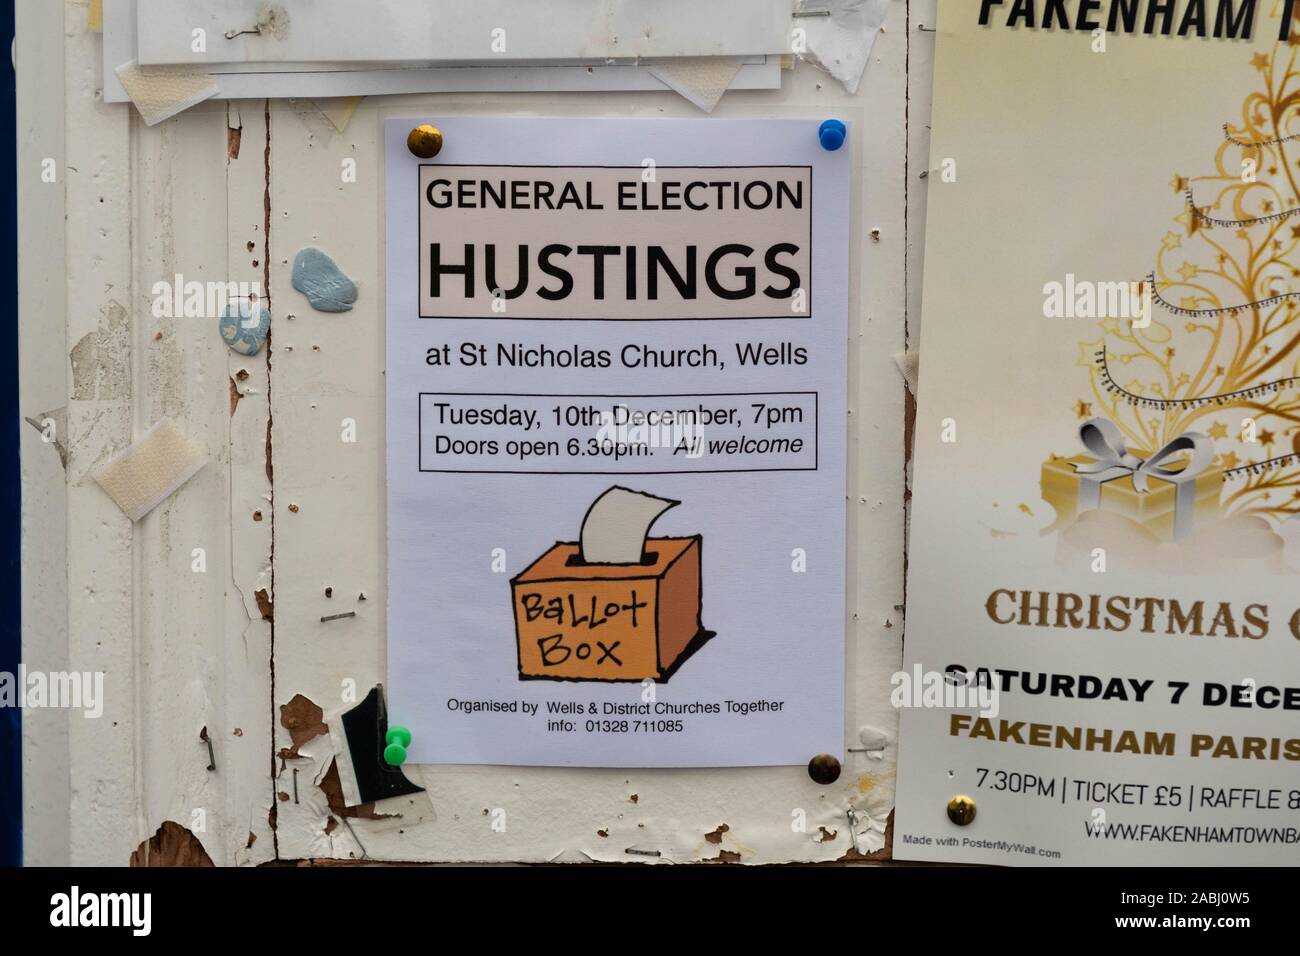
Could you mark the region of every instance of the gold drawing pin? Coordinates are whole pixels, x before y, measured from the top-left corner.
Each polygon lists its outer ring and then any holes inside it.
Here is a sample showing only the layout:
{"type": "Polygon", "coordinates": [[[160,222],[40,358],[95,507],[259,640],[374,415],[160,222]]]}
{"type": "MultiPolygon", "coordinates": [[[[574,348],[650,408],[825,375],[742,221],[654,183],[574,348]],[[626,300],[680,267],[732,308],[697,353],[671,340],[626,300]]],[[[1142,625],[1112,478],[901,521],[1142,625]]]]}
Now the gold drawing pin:
{"type": "Polygon", "coordinates": [[[430,159],[438,155],[443,145],[443,135],[439,129],[431,125],[424,124],[415,127],[408,136],[407,144],[411,153],[422,159],[430,159]]]}
{"type": "Polygon", "coordinates": [[[976,817],[976,805],[973,799],[965,795],[956,795],[951,798],[947,805],[947,815],[952,822],[959,826],[968,826],[976,817]]]}

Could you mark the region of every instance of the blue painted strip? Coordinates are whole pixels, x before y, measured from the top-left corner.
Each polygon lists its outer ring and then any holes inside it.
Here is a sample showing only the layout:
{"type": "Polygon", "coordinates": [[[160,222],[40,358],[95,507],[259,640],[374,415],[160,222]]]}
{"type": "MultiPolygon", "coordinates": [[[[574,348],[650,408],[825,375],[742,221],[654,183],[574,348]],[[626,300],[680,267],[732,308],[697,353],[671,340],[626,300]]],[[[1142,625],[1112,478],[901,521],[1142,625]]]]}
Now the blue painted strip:
{"type": "MultiPolygon", "coordinates": [[[[18,354],[16,123],[15,73],[9,53],[14,35],[14,4],[0,3],[0,85],[0,127],[13,131],[14,138],[7,149],[0,148],[0,174],[11,186],[0,189],[0,286],[4,291],[0,295],[0,413],[0,610],[0,670],[17,675],[21,652],[20,599],[20,506],[18,354]]],[[[0,866],[17,866],[22,864],[21,710],[15,707],[0,708],[0,866]]]]}

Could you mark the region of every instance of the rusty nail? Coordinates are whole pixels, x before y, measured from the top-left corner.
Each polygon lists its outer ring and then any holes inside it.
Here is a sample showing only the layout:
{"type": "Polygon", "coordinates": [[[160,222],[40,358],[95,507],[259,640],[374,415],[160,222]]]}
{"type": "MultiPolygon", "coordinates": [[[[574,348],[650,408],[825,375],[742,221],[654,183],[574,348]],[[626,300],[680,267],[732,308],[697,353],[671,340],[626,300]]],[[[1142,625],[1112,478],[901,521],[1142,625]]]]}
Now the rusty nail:
{"type": "Polygon", "coordinates": [[[205,725],[200,732],[200,740],[206,743],[209,755],[209,764],[206,769],[213,772],[216,768],[213,744],[205,725]]]}
{"type": "Polygon", "coordinates": [[[319,619],[323,623],[348,618],[356,617],[356,611],[348,611],[346,612],[323,616],[319,619]]]}

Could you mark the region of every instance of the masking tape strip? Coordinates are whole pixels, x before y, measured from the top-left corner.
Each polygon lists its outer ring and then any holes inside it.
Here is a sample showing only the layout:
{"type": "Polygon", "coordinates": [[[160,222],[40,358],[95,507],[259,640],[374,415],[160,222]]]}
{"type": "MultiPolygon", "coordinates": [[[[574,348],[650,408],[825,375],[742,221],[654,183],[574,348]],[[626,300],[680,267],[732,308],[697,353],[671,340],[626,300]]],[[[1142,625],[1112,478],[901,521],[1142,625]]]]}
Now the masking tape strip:
{"type": "Polygon", "coordinates": [[[313,102],[316,107],[339,133],[345,132],[356,110],[364,97],[360,96],[349,96],[347,97],[317,98],[313,102]]]}
{"type": "Polygon", "coordinates": [[[102,0],[90,0],[87,23],[88,31],[96,33],[103,33],[103,17],[102,0]]]}
{"type": "Polygon", "coordinates": [[[128,448],[94,473],[94,479],[133,522],[139,520],[178,489],[201,469],[206,461],[204,455],[179,429],[170,419],[163,419],[128,448]]]}
{"type": "Polygon", "coordinates": [[[893,360],[904,378],[907,388],[915,397],[918,393],[919,381],[919,352],[900,352],[893,355],[893,360]]]}
{"type": "Polygon", "coordinates": [[[725,92],[735,80],[744,62],[740,57],[685,57],[672,60],[647,64],[648,71],[659,80],[705,112],[712,112],[725,92]]]}
{"type": "Polygon", "coordinates": [[[148,126],[156,125],[219,93],[219,87],[214,77],[207,74],[189,73],[144,73],[133,60],[116,68],[115,72],[127,94],[148,126]]]}

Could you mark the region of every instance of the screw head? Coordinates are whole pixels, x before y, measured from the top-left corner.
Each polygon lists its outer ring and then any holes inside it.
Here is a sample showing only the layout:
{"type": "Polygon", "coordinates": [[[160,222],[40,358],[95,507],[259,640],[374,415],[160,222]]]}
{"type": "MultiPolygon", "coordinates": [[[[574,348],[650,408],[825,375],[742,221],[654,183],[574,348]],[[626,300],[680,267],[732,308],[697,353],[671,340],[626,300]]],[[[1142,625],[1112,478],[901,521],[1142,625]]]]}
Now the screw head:
{"type": "Polygon", "coordinates": [[[947,804],[947,815],[952,822],[959,826],[968,826],[976,817],[976,805],[973,799],[965,795],[954,795],[947,804]]]}
{"type": "Polygon", "coordinates": [[[441,131],[432,125],[423,124],[413,128],[408,137],[407,143],[409,151],[419,158],[430,159],[438,155],[443,145],[443,137],[441,131]]]}
{"type": "Polygon", "coordinates": [[[811,759],[808,765],[808,772],[811,779],[818,784],[828,785],[833,783],[840,777],[841,767],[839,760],[830,754],[820,754],[811,759]]]}

